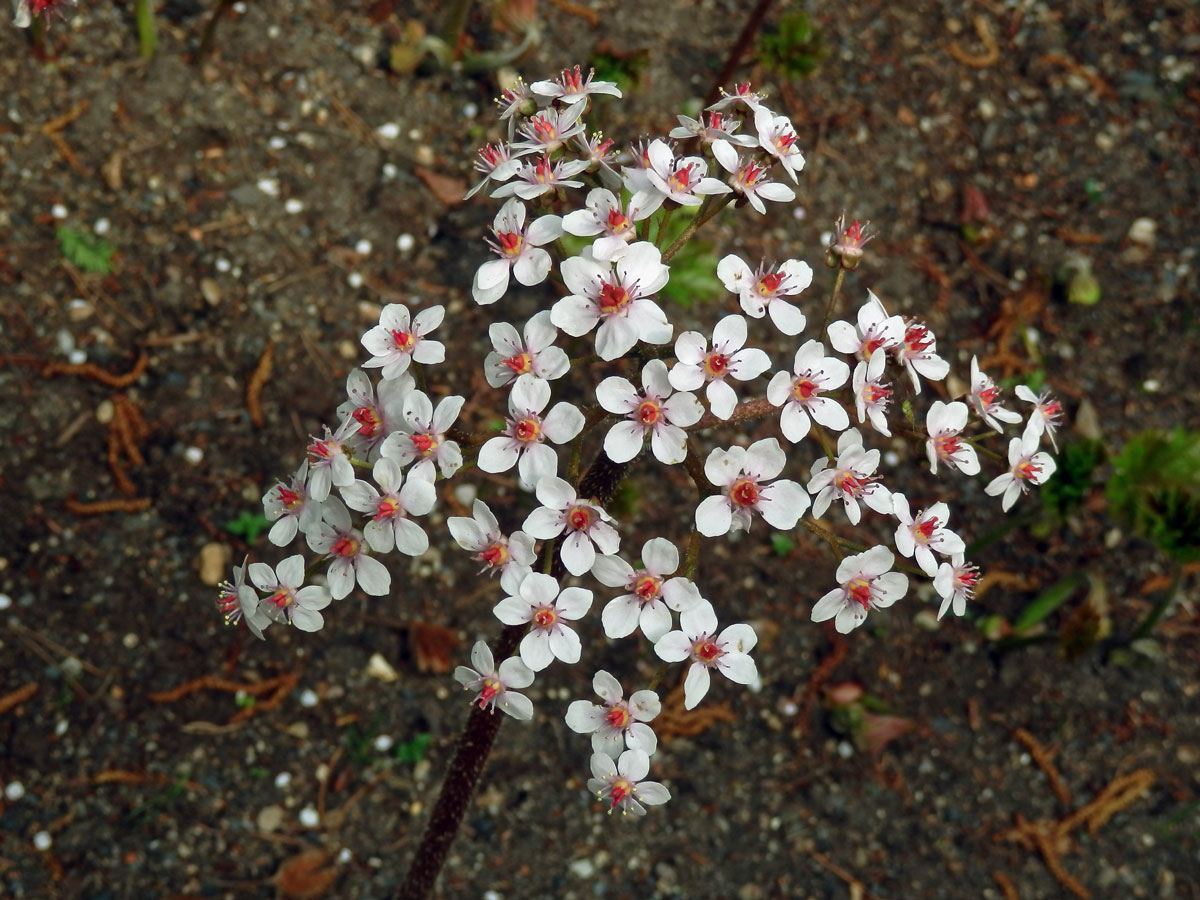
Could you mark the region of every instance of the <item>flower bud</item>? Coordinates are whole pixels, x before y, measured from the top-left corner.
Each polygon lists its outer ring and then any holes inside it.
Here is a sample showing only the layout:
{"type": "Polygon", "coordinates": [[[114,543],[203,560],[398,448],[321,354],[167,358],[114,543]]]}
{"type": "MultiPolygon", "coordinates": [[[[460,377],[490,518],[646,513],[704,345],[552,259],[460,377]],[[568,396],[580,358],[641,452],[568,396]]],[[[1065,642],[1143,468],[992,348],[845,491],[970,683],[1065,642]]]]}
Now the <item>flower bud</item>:
{"type": "Polygon", "coordinates": [[[864,254],[864,247],[877,233],[868,222],[864,223],[854,220],[847,226],[845,222],[845,212],[838,217],[833,236],[827,249],[826,264],[831,268],[856,269],[864,254]]]}

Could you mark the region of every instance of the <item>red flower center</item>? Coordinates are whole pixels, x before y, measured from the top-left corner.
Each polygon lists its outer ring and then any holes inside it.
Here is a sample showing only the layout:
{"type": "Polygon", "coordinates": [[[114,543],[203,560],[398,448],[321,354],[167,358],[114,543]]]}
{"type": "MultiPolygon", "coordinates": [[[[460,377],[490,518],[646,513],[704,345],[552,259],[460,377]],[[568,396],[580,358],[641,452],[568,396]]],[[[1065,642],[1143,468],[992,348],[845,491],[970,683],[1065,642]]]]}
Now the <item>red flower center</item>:
{"type": "Polygon", "coordinates": [[[494,700],[504,689],[502,682],[494,676],[483,677],[480,687],[479,706],[485,709],[489,702],[494,700]]]}
{"type": "Polygon", "coordinates": [[[594,512],[590,507],[584,506],[574,506],[567,513],[566,520],[569,528],[576,531],[585,531],[590,527],[594,520],[594,512]]]}
{"type": "Polygon", "coordinates": [[[938,520],[935,516],[931,518],[921,521],[913,528],[914,537],[916,537],[923,542],[927,542],[938,528],[938,520]]]}
{"type": "Polygon", "coordinates": [[[725,654],[712,638],[704,638],[696,643],[693,650],[694,658],[709,665],[725,654]]]}
{"type": "Polygon", "coordinates": [[[612,808],[618,807],[622,801],[634,793],[634,785],[626,779],[621,778],[611,784],[612,808]]]}
{"type": "Polygon", "coordinates": [[[555,609],[549,606],[537,608],[533,615],[532,621],[535,626],[541,628],[549,628],[555,625],[558,619],[558,615],[555,609]]]}
{"type": "Polygon", "coordinates": [[[668,181],[668,185],[673,192],[686,192],[690,193],[693,164],[680,166],[673,171],[668,181]]]}
{"type": "Polygon", "coordinates": [[[862,393],[864,401],[867,405],[876,405],[886,400],[892,394],[891,390],[879,384],[873,382],[869,382],[863,386],[862,393]]]}
{"type": "Polygon", "coordinates": [[[792,392],[796,399],[802,402],[810,400],[819,390],[819,385],[808,377],[801,377],[796,380],[793,385],[792,392]]]}
{"type": "Polygon", "coordinates": [[[634,593],[644,601],[650,601],[658,598],[661,593],[661,579],[647,573],[637,578],[634,587],[634,593]]]}
{"type": "Polygon", "coordinates": [[[357,555],[359,547],[359,542],[351,537],[345,536],[338,539],[332,546],[330,551],[333,555],[345,558],[351,558],[357,555]]]}
{"type": "Polygon", "coordinates": [[[921,323],[910,323],[906,330],[905,342],[909,356],[919,356],[929,349],[934,340],[928,329],[921,323]]]}
{"type": "Polygon", "coordinates": [[[607,219],[607,227],[614,235],[623,235],[632,227],[632,223],[629,218],[622,213],[620,209],[614,207],[609,211],[607,219]]]}
{"type": "Polygon", "coordinates": [[[846,586],[850,599],[860,604],[865,611],[868,607],[871,599],[871,590],[870,581],[862,576],[858,576],[849,582],[846,586]]]}
{"type": "Polygon", "coordinates": [[[423,433],[412,434],[410,439],[414,448],[423,456],[428,456],[436,451],[438,447],[438,443],[431,435],[423,433]]]}
{"type": "Polygon", "coordinates": [[[749,478],[742,478],[735,482],[729,489],[729,497],[735,504],[746,507],[751,507],[758,503],[760,496],[760,489],[757,483],[749,478]]]}
{"type": "Polygon", "coordinates": [[[604,282],[601,287],[599,293],[600,310],[602,314],[611,315],[618,313],[627,307],[631,301],[630,295],[623,285],[604,282]]]}
{"type": "Polygon", "coordinates": [[[662,416],[662,407],[656,400],[646,399],[639,406],[636,413],[638,421],[643,425],[648,426],[654,425],[662,416]]]}
{"type": "Polygon", "coordinates": [[[1033,462],[1033,459],[1027,459],[1018,464],[1015,468],[1014,473],[1018,478],[1025,480],[1036,480],[1037,476],[1041,474],[1041,466],[1033,462]]]}
{"type": "Polygon", "coordinates": [[[723,376],[726,372],[730,363],[730,357],[717,351],[713,351],[706,356],[705,363],[705,369],[706,373],[709,377],[716,378],[723,376]]]}
{"type": "Polygon", "coordinates": [[[532,360],[530,354],[526,352],[522,352],[514,356],[502,360],[503,365],[507,366],[514,374],[519,375],[530,372],[532,367],[532,360]]]}
{"type": "Polygon", "coordinates": [[[516,422],[514,430],[514,435],[520,442],[530,443],[539,441],[541,433],[541,423],[537,418],[529,417],[516,422]]]}
{"type": "Polygon", "coordinates": [[[510,555],[506,545],[498,542],[489,546],[478,555],[478,559],[486,563],[489,567],[498,568],[504,565],[510,555]]]}
{"type": "Polygon", "coordinates": [[[847,496],[854,497],[858,497],[862,495],[869,480],[860,478],[852,472],[847,471],[845,472],[839,472],[835,477],[835,483],[838,489],[847,496]]]}
{"type": "Polygon", "coordinates": [[[961,439],[958,435],[947,435],[943,434],[934,438],[935,454],[942,459],[948,459],[952,457],[962,449],[963,443],[961,439]]]}
{"type": "Polygon", "coordinates": [[[414,334],[400,330],[392,330],[391,332],[396,348],[401,351],[410,352],[414,347],[416,342],[416,338],[414,334]]]}
{"type": "Polygon", "coordinates": [[[618,729],[624,729],[629,723],[632,718],[627,708],[622,705],[618,705],[610,708],[605,715],[605,719],[608,725],[618,729]]]}
{"type": "Polygon", "coordinates": [[[263,602],[269,604],[282,611],[292,604],[294,600],[294,596],[289,589],[279,586],[271,596],[265,598],[263,602]]]}
{"type": "Polygon", "coordinates": [[[519,232],[505,233],[501,232],[497,232],[496,236],[503,254],[508,257],[515,257],[520,255],[523,239],[523,235],[519,232]]]}
{"type": "Polygon", "coordinates": [[[758,287],[760,293],[769,296],[774,294],[779,288],[784,279],[784,274],[776,272],[762,275],[759,280],[758,287]]]}
{"type": "Polygon", "coordinates": [[[279,485],[278,491],[280,499],[284,507],[288,509],[292,509],[299,505],[301,501],[299,493],[279,485]]]}
{"type": "Polygon", "coordinates": [[[367,406],[355,409],[352,413],[352,418],[359,423],[358,433],[366,437],[373,437],[382,425],[382,420],[375,408],[367,406]]]}
{"type": "Polygon", "coordinates": [[[388,496],[382,498],[378,504],[376,513],[374,517],[376,521],[387,519],[395,517],[397,513],[401,511],[401,505],[398,498],[388,496]]]}
{"type": "Polygon", "coordinates": [[[977,393],[980,402],[985,408],[989,408],[997,402],[999,395],[999,388],[994,385],[990,385],[981,389],[977,393]]]}

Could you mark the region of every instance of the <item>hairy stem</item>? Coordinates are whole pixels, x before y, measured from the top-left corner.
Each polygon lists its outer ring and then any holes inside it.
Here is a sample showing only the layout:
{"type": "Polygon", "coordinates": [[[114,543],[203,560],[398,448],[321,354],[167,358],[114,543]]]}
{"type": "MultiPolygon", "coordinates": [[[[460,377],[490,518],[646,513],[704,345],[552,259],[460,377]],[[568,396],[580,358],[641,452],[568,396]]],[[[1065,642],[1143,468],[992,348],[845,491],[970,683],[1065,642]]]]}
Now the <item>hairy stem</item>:
{"type": "Polygon", "coordinates": [[[821,334],[825,333],[829,325],[845,274],[845,270],[839,266],[830,295],[821,329],[821,334]]]}
{"type": "Polygon", "coordinates": [[[692,220],[680,235],[662,255],[662,262],[667,263],[695,233],[698,228],[712,218],[734,199],[734,194],[730,193],[714,199],[714,195],[709,195],[705,200],[698,214],[692,220]]]}

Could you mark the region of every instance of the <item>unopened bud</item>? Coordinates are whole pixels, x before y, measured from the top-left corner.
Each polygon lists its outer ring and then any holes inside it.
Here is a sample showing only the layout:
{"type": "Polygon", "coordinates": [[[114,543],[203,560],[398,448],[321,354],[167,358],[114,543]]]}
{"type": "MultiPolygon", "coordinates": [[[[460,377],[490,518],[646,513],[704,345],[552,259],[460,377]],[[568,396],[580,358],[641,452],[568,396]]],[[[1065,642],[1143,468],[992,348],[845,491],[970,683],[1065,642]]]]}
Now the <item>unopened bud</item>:
{"type": "Polygon", "coordinates": [[[826,263],[831,268],[856,269],[864,254],[863,248],[877,233],[868,222],[853,221],[847,226],[845,222],[845,213],[842,213],[837,221],[827,252],[826,263]]]}

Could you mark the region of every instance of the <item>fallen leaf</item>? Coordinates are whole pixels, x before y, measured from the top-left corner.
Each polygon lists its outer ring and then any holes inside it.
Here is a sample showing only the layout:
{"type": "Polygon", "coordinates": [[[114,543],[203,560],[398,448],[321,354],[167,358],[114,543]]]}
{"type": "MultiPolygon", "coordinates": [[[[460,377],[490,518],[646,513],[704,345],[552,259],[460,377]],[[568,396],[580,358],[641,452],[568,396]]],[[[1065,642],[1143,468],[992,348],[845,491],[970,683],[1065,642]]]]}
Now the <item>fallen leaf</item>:
{"type": "Polygon", "coordinates": [[[442,204],[449,206],[456,205],[464,199],[467,189],[466,183],[460,179],[434,172],[424,167],[416,166],[413,170],[417,176],[442,204]]]}
{"type": "Polygon", "coordinates": [[[275,885],[281,892],[294,900],[317,900],[325,895],[333,886],[340,874],[338,869],[325,867],[332,855],[324,850],[314,849],[304,851],[285,862],[276,874],[274,880],[275,885]]]}

